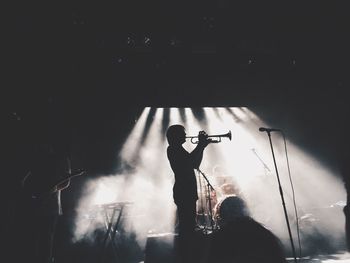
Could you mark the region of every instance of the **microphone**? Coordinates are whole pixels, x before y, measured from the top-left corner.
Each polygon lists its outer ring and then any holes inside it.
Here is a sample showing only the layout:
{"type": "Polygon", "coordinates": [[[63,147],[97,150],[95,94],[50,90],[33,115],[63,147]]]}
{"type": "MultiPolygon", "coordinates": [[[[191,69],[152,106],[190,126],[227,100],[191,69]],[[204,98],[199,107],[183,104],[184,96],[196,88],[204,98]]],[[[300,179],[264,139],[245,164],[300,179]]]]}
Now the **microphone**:
{"type": "Polygon", "coordinates": [[[259,130],[261,132],[266,132],[264,131],[269,132],[276,132],[274,131],[279,132],[282,130],[273,128],[268,128],[260,127],[259,130]]]}

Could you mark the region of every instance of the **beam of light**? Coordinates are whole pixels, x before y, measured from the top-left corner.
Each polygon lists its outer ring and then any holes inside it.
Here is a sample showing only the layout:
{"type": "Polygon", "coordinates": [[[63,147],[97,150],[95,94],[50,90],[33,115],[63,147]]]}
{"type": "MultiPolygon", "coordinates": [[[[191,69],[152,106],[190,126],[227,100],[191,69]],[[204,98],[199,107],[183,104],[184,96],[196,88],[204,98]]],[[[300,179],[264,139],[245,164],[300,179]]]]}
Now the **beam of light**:
{"type": "Polygon", "coordinates": [[[151,173],[157,171],[158,167],[147,165],[151,163],[154,164],[160,164],[156,162],[158,161],[160,156],[159,154],[163,151],[164,154],[164,136],[162,133],[162,120],[164,109],[162,108],[158,108],[155,113],[155,115],[147,136],[145,140],[144,144],[140,149],[139,154],[141,163],[140,165],[149,170],[151,173]]]}
{"type": "Polygon", "coordinates": [[[248,114],[246,112],[247,108],[245,107],[237,107],[233,108],[231,107],[230,109],[237,118],[243,121],[244,121],[248,118],[248,114]]]}
{"type": "MultiPolygon", "coordinates": [[[[305,249],[318,245],[309,242],[326,242],[328,246],[332,247],[336,244],[340,245],[344,243],[343,231],[344,219],[341,206],[336,205],[340,200],[346,200],[346,193],[339,175],[335,176],[337,172],[330,170],[315,158],[302,150],[287,139],[288,152],[296,197],[297,207],[301,218],[302,232],[302,243],[305,249]]],[[[249,201],[254,217],[261,221],[273,230],[284,242],[288,248],[289,238],[287,234],[280,196],[274,166],[272,160],[272,155],[267,134],[259,132],[258,128],[266,125],[255,113],[246,108],[240,112],[245,112],[247,116],[241,126],[248,132],[256,143],[254,147],[261,160],[269,167],[269,171],[265,169],[265,175],[256,176],[252,182],[246,185],[244,190],[249,201]],[[266,211],[275,211],[272,213],[267,213],[266,211]]],[[[272,137],[278,169],[289,218],[294,231],[294,237],[296,237],[295,228],[295,218],[293,207],[292,193],[288,173],[288,169],[285,156],[283,138],[279,133],[273,133],[272,137]]]]}
{"type": "MultiPolygon", "coordinates": [[[[221,166],[221,175],[233,178],[241,190],[240,194],[244,197],[254,218],[273,231],[282,241],[286,248],[290,245],[269,143],[266,134],[258,131],[260,126],[267,126],[256,113],[247,108],[204,108],[204,120],[198,121],[189,107],[184,109],[185,121],[180,115],[178,108],[170,108],[169,125],[176,124],[184,125],[187,135],[197,135],[204,127],[208,133],[225,133],[230,129],[232,133],[232,141],[222,137],[222,142],[210,145],[206,148],[201,166],[201,170],[208,174],[211,181],[215,176],[213,168],[217,165],[221,166]]],[[[87,182],[78,210],[83,221],[77,220],[76,234],[75,238],[78,239],[102,225],[101,218],[94,224],[87,225],[83,214],[97,204],[119,201],[132,201],[126,221],[127,230],[136,232],[138,241],[142,247],[150,231],[157,232],[171,231],[171,227],[174,223],[175,206],[172,199],[173,174],[166,156],[166,140],[162,123],[164,116],[164,109],[157,109],[145,139],[141,137],[150,108],[146,108],[136,124],[121,151],[121,158],[137,160],[134,171],[104,176],[87,182]],[[140,144],[142,138],[144,143],[140,144]]],[[[302,243],[303,247],[312,246],[312,240],[320,238],[334,244],[342,243],[344,221],[341,200],[346,200],[346,193],[341,180],[337,179],[334,172],[287,139],[288,150],[298,209],[302,225],[302,243]]],[[[293,211],[292,194],[289,181],[282,137],[277,134],[272,134],[278,168],[292,230],[295,238],[295,219],[293,211]]],[[[190,152],[195,146],[188,140],[184,145],[190,152]]],[[[220,198],[226,198],[223,194],[220,198]]]]}
{"type": "MultiPolygon", "coordinates": [[[[146,210],[151,222],[148,222],[155,228],[165,228],[169,229],[173,223],[174,213],[174,207],[172,204],[172,180],[168,162],[166,155],[166,149],[165,136],[162,129],[162,118],[164,109],[160,108],[156,112],[153,123],[152,123],[147,137],[144,144],[139,152],[139,157],[140,161],[138,165],[137,173],[137,177],[141,178],[150,183],[150,187],[147,191],[147,194],[143,193],[139,193],[138,202],[135,202],[136,206],[146,210]],[[154,215],[158,215],[157,218],[158,222],[155,221],[154,215]]],[[[141,226],[144,227],[145,222],[142,222],[141,226]]],[[[172,122],[171,117],[169,122],[172,122]]]]}
{"type": "MultiPolygon", "coordinates": [[[[205,171],[211,172],[210,167],[219,164],[223,175],[233,177],[240,188],[247,201],[253,216],[274,231],[283,241],[287,248],[289,247],[289,237],[286,229],[286,225],[273,162],[268,138],[265,133],[259,132],[259,127],[267,125],[255,113],[246,108],[216,109],[204,108],[208,126],[208,131],[212,133],[223,127],[229,127],[233,135],[232,142],[223,140],[220,144],[211,145],[206,148],[204,158],[201,166],[205,171]],[[218,156],[222,157],[221,163],[217,161],[218,156]]],[[[346,192],[339,177],[332,175],[336,172],[330,170],[315,159],[287,140],[289,155],[293,157],[291,164],[297,201],[298,210],[303,218],[303,245],[307,247],[307,240],[329,237],[342,245],[342,236],[344,221],[341,206],[335,205],[346,198],[346,192]],[[304,226],[311,223],[306,220],[315,220],[314,226],[304,226]],[[311,219],[304,215],[311,215],[311,219]]],[[[293,229],[296,238],[296,229],[292,193],[286,163],[283,139],[281,134],[272,134],[275,153],[286,205],[293,229]]],[[[209,178],[215,182],[214,178],[209,178]]]]}
{"type": "MultiPolygon", "coordinates": [[[[77,215],[75,221],[75,225],[73,241],[78,241],[83,238],[89,238],[95,229],[103,226],[103,217],[97,217],[93,220],[87,219],[88,215],[86,211],[90,211],[96,209],[96,206],[101,204],[114,202],[120,199],[126,193],[125,184],[125,176],[123,175],[116,176],[110,175],[101,176],[97,179],[93,179],[86,182],[83,188],[84,190],[79,201],[77,208],[77,215]],[[90,225],[87,229],[86,225],[90,225]]],[[[150,107],[146,107],[143,111],[125,142],[120,152],[120,156],[123,162],[132,162],[137,152],[138,147],[140,147],[141,137],[143,130],[145,129],[146,121],[151,109],[150,107]]]]}
{"type": "Polygon", "coordinates": [[[219,134],[224,133],[230,129],[229,125],[222,121],[218,108],[210,108],[207,107],[203,108],[206,120],[207,118],[210,125],[208,125],[208,133],[213,134],[219,134]]]}
{"type": "Polygon", "coordinates": [[[165,135],[165,134],[170,122],[170,109],[168,108],[164,108],[163,114],[162,127],[162,131],[164,135],[165,135]]]}
{"type": "MultiPolygon", "coordinates": [[[[104,204],[123,201],[132,202],[125,211],[129,216],[125,217],[124,227],[127,232],[135,233],[138,242],[141,247],[145,246],[148,232],[169,232],[173,230],[174,224],[175,207],[172,200],[172,186],[173,180],[166,155],[165,135],[163,134],[162,123],[164,109],[156,109],[155,113],[143,144],[139,144],[140,139],[137,140],[137,146],[134,146],[135,162],[134,161],[135,169],[131,172],[105,176],[99,178],[91,181],[86,185],[86,191],[80,202],[80,211],[87,211],[89,207],[96,207],[97,204],[104,204]]],[[[76,228],[76,240],[87,236],[81,234],[85,231],[90,231],[90,236],[92,235],[94,227],[87,229],[81,228],[82,224],[76,228]]],[[[138,122],[133,130],[142,133],[141,129],[145,125],[138,125],[138,122]]],[[[128,140],[124,146],[124,150],[133,144],[134,140],[128,140]]],[[[95,228],[103,226],[101,221],[95,220],[95,228]]]]}
{"type": "MultiPolygon", "coordinates": [[[[288,152],[291,161],[290,162],[296,198],[297,206],[301,220],[303,241],[305,246],[310,246],[310,243],[305,244],[307,240],[318,240],[327,239],[331,246],[334,241],[341,243],[342,241],[344,221],[342,207],[338,205],[334,205],[340,200],[345,200],[346,194],[341,181],[335,176],[335,172],[330,170],[321,163],[311,156],[304,152],[298,146],[289,143],[288,152]]],[[[264,221],[288,244],[288,240],[285,229],[281,227],[285,221],[281,213],[276,216],[266,216],[265,210],[269,207],[275,209],[282,206],[278,188],[276,174],[273,172],[260,181],[260,185],[264,187],[265,191],[270,191],[269,197],[263,192],[252,194],[251,200],[256,204],[263,196],[266,203],[256,205],[255,216],[264,221]]],[[[279,153],[276,151],[277,162],[281,183],[284,193],[285,201],[290,219],[293,226],[295,223],[295,216],[293,212],[293,206],[292,193],[288,176],[288,169],[283,152],[279,153]]],[[[281,141],[275,140],[275,148],[283,148],[281,141]]],[[[251,187],[250,191],[257,190],[251,187]]],[[[270,152],[270,159],[272,158],[270,152]]]]}
{"type": "Polygon", "coordinates": [[[232,109],[233,111],[237,113],[238,112],[242,112],[242,114],[246,114],[245,115],[249,121],[254,123],[257,124],[258,124],[259,120],[260,121],[262,125],[263,124],[260,119],[256,114],[246,107],[239,107],[238,110],[232,109]]]}
{"type": "Polygon", "coordinates": [[[122,159],[126,161],[132,161],[138,148],[140,145],[142,132],[145,128],[147,117],[149,114],[151,109],[150,107],[146,107],[143,111],[140,117],[137,121],[129,136],[125,142],[121,150],[120,154],[122,159]]]}
{"type": "MultiPolygon", "coordinates": [[[[151,158],[155,156],[154,152],[149,145],[145,147],[140,145],[141,138],[139,135],[144,127],[146,117],[149,112],[149,108],[146,108],[140,118],[140,122],[137,122],[131,134],[128,138],[122,149],[122,161],[129,161],[132,153],[134,165],[139,167],[141,162],[148,163],[153,161],[154,162],[151,158]],[[144,154],[144,149],[148,149],[148,154],[144,154]],[[134,156],[137,152],[137,158],[134,156]]],[[[106,178],[102,177],[104,178],[97,180],[95,185],[94,192],[94,199],[89,202],[94,205],[104,203],[110,203],[120,199],[120,195],[119,197],[116,195],[118,191],[123,193],[123,196],[127,196],[126,189],[128,188],[120,187],[121,185],[125,185],[125,183],[121,184],[120,180],[118,177],[119,187],[116,186],[112,187],[113,183],[110,179],[108,184],[105,183],[106,178]]],[[[155,115],[154,120],[151,125],[145,145],[151,140],[155,142],[158,138],[154,136],[155,132],[159,135],[161,124],[161,117],[163,111],[158,109],[155,115]]],[[[159,147],[159,142],[154,145],[159,147]]],[[[151,173],[148,171],[142,171],[145,173],[151,173]]],[[[142,164],[141,164],[142,167],[148,167],[142,164]]],[[[129,178],[133,175],[128,175],[129,178]]],[[[152,167],[154,166],[147,166],[152,167]]]]}
{"type": "MultiPolygon", "coordinates": [[[[217,114],[215,113],[213,109],[205,109],[206,115],[208,119],[209,127],[216,127],[210,130],[225,129],[226,131],[230,130],[232,134],[232,142],[225,138],[224,137],[218,145],[213,145],[211,148],[217,149],[222,160],[218,164],[224,167],[226,172],[231,176],[239,180],[241,185],[249,184],[250,180],[257,175],[261,165],[255,160],[251,150],[256,143],[250,134],[244,128],[241,122],[237,123],[237,119],[224,108],[216,108],[217,114]],[[219,114],[220,118],[216,115],[219,114]]],[[[246,119],[246,116],[241,115],[240,119],[246,119]]],[[[229,110],[233,111],[237,109],[232,108],[229,110]]],[[[214,155],[218,155],[215,152],[214,155]]]]}
{"type": "Polygon", "coordinates": [[[194,135],[194,136],[198,134],[198,133],[202,128],[202,126],[200,122],[195,118],[193,113],[191,109],[192,108],[185,108],[185,112],[186,120],[187,120],[185,125],[186,131],[188,134],[189,135],[194,135]]]}
{"type": "Polygon", "coordinates": [[[176,124],[184,125],[183,124],[183,123],[181,119],[180,113],[178,108],[170,108],[170,119],[169,126],[176,124]]]}

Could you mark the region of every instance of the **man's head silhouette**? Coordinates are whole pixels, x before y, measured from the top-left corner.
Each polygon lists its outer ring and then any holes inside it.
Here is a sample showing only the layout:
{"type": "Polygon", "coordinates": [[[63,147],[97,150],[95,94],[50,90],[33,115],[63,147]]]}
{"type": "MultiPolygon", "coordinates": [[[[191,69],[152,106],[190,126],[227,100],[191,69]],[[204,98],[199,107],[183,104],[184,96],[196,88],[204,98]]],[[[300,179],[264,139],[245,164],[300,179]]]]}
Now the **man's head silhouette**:
{"type": "Polygon", "coordinates": [[[167,130],[166,135],[169,145],[182,145],[186,140],[186,135],[184,126],[177,124],[175,125],[171,125],[167,130]]]}

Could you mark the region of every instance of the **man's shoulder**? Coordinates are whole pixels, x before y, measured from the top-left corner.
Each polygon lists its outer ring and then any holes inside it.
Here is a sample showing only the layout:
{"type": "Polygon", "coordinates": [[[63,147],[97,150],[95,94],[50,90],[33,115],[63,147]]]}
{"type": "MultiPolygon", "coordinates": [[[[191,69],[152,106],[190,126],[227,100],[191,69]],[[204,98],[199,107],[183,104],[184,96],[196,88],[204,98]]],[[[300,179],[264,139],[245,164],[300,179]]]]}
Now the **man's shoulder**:
{"type": "Polygon", "coordinates": [[[171,152],[182,152],[186,153],[187,152],[181,145],[179,146],[175,145],[177,146],[170,145],[167,147],[167,151],[168,153],[171,152]]]}

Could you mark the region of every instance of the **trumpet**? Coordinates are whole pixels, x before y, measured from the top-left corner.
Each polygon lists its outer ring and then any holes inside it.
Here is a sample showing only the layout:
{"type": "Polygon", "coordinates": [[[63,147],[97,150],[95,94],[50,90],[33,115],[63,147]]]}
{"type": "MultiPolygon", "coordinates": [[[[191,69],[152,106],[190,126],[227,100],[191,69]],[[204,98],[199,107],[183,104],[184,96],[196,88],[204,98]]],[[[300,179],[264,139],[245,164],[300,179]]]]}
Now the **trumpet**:
{"type": "MultiPolygon", "coordinates": [[[[210,139],[210,143],[219,143],[221,142],[221,138],[227,137],[227,139],[228,137],[230,141],[232,137],[231,135],[231,131],[229,131],[229,132],[225,134],[215,135],[209,135],[206,137],[211,138],[217,138],[216,140],[210,139]]],[[[198,139],[198,135],[196,136],[186,136],[186,139],[190,139],[191,143],[196,144],[198,144],[198,140],[195,139],[198,139]]]]}

